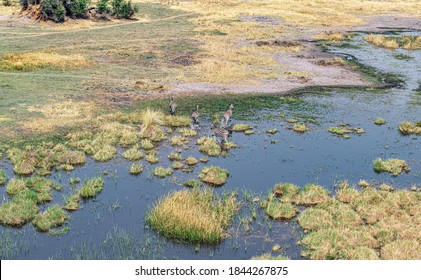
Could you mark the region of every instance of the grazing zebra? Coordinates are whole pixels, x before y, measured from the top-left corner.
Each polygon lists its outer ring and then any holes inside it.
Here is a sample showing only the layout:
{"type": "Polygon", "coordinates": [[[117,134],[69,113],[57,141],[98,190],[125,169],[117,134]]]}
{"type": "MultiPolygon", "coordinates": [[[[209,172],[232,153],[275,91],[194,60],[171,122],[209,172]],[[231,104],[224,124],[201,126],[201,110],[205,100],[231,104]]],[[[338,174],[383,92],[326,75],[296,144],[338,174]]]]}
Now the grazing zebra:
{"type": "Polygon", "coordinates": [[[230,104],[229,108],[224,114],[223,121],[225,124],[225,126],[228,126],[230,121],[231,121],[231,120],[233,113],[232,111],[234,107],[233,104],[230,104]]]}
{"type": "Polygon", "coordinates": [[[174,100],[174,96],[171,96],[170,101],[169,107],[170,109],[170,113],[171,115],[175,115],[176,111],[177,105],[174,100]]]}
{"type": "Polygon", "coordinates": [[[232,136],[232,130],[230,130],[223,128],[219,128],[215,126],[216,125],[212,123],[211,128],[213,137],[214,136],[218,136],[223,138],[223,140],[221,142],[222,144],[227,142],[227,138],[232,136]]]}
{"type": "Polygon", "coordinates": [[[196,109],[197,110],[193,112],[192,115],[192,121],[193,125],[197,125],[199,122],[199,116],[200,118],[199,109],[199,105],[197,105],[196,109]]]}

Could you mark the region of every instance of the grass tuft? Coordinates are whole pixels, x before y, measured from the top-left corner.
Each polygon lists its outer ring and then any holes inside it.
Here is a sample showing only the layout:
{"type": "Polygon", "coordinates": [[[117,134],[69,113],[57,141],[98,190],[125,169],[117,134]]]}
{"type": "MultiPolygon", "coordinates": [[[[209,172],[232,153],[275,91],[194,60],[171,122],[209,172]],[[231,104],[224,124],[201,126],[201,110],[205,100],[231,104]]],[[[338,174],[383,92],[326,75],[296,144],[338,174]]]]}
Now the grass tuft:
{"type": "Polygon", "coordinates": [[[80,189],[79,193],[82,198],[91,198],[95,197],[103,190],[104,186],[104,179],[100,177],[96,177],[98,178],[94,178],[87,181],[84,186],[80,189]]]}
{"type": "Polygon", "coordinates": [[[295,124],[293,127],[293,129],[294,131],[299,133],[303,133],[307,131],[308,131],[308,127],[304,124],[295,124]]]}
{"type": "Polygon", "coordinates": [[[237,202],[236,195],[233,193],[226,195],[222,198],[212,192],[195,190],[191,191],[185,190],[171,193],[158,201],[154,207],[147,215],[146,220],[153,228],[166,237],[181,240],[185,240],[194,243],[206,243],[211,244],[218,243],[227,235],[226,229],[231,222],[237,209],[237,202]]]}
{"type": "Polygon", "coordinates": [[[387,123],[387,121],[382,118],[377,118],[374,122],[375,124],[379,126],[383,125],[387,123]]]}
{"type": "Polygon", "coordinates": [[[203,137],[199,139],[198,138],[197,144],[200,145],[199,151],[210,156],[219,156],[221,153],[221,148],[220,146],[214,138],[207,137],[203,137]]]}
{"type": "Polygon", "coordinates": [[[408,135],[415,134],[420,135],[421,133],[421,122],[412,123],[408,121],[404,121],[399,124],[399,130],[402,135],[408,135]]]}
{"type": "Polygon", "coordinates": [[[48,231],[53,228],[58,227],[65,223],[68,218],[69,218],[67,214],[60,206],[56,205],[51,207],[50,207],[43,213],[36,216],[33,221],[34,226],[39,230],[44,232],[48,231]]]}
{"type": "Polygon", "coordinates": [[[135,175],[139,175],[143,170],[143,165],[141,164],[135,164],[135,163],[130,166],[130,171],[129,169],[130,174],[135,175]]]}
{"type": "Polygon", "coordinates": [[[158,177],[163,178],[164,178],[168,176],[172,175],[173,171],[171,168],[168,168],[158,167],[154,169],[153,174],[158,177]]]}
{"type": "Polygon", "coordinates": [[[402,173],[402,171],[408,172],[411,170],[404,160],[396,159],[388,159],[384,161],[380,158],[378,158],[374,161],[373,165],[373,169],[378,173],[383,172],[388,172],[392,174],[393,176],[397,176],[402,173]]]}
{"type": "Polygon", "coordinates": [[[199,175],[199,178],[204,182],[210,185],[215,186],[221,186],[225,184],[229,175],[228,171],[224,169],[222,169],[216,166],[212,166],[208,167],[204,167],[199,175]]]}

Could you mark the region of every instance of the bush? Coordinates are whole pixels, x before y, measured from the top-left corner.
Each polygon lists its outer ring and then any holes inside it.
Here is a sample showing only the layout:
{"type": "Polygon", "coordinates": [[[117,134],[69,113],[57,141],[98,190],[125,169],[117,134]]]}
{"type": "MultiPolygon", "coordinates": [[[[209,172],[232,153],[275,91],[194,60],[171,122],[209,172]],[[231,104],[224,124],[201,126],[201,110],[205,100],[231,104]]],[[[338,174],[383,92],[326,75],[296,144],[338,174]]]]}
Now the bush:
{"type": "Polygon", "coordinates": [[[4,6],[11,6],[12,4],[12,0],[4,0],[2,1],[4,6]]]}
{"type": "Polygon", "coordinates": [[[56,22],[63,22],[65,18],[66,14],[66,10],[61,0],[41,0],[40,2],[41,8],[41,12],[45,20],[46,19],[50,19],[56,22]]]}
{"type": "Polygon", "coordinates": [[[124,0],[111,0],[111,8],[113,16],[120,19],[123,18],[127,19],[131,18],[134,14],[136,12],[138,12],[138,6],[135,5],[133,6],[130,0],[127,2],[124,0]]]}
{"type": "MultiPolygon", "coordinates": [[[[33,5],[40,4],[40,0],[19,0],[19,2],[23,10],[26,10],[29,5],[33,5]]],[[[10,0],[3,0],[3,3],[8,2],[11,4],[13,2],[10,0]]]]}
{"type": "Polygon", "coordinates": [[[104,13],[109,13],[110,11],[109,5],[108,4],[108,0],[100,0],[100,1],[96,3],[96,6],[98,10],[98,12],[102,13],[106,12],[104,13]]]}
{"type": "Polygon", "coordinates": [[[73,18],[85,18],[88,7],[90,4],[90,0],[62,0],[63,2],[64,7],[66,11],[66,16],[73,18]]]}

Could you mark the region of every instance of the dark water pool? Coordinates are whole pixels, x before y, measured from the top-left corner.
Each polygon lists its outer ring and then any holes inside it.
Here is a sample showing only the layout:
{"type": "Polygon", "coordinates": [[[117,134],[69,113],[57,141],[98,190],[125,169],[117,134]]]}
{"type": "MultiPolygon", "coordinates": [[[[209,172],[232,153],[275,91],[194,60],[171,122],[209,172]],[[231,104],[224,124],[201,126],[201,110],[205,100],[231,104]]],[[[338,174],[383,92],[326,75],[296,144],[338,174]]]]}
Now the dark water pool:
{"type": "MultiPolygon", "coordinates": [[[[70,177],[89,178],[102,174],[106,180],[104,191],[95,199],[81,203],[81,209],[70,214],[67,233],[56,236],[36,232],[31,223],[20,229],[0,228],[2,234],[0,251],[2,259],[95,258],[202,259],[247,259],[270,251],[274,244],[282,245],[282,254],[294,259],[300,259],[301,248],[297,243],[303,233],[295,220],[288,222],[274,222],[266,218],[264,212],[250,201],[256,196],[265,197],[276,183],[287,182],[302,186],[309,183],[318,183],[335,193],[335,184],[342,179],[356,185],[361,178],[371,182],[384,182],[403,189],[421,185],[421,137],[400,135],[397,128],[400,122],[421,120],[416,89],[421,79],[421,51],[387,50],[374,47],[365,43],[361,36],[356,36],[351,43],[359,48],[330,48],[330,51],[351,54],[367,65],[404,76],[405,83],[402,87],[378,90],[333,90],[308,92],[299,97],[304,101],[295,107],[286,103],[273,110],[261,110],[255,115],[260,117],[242,122],[253,126],[256,133],[249,136],[236,132],[231,139],[239,146],[224,157],[210,158],[208,165],[217,165],[230,171],[229,181],[222,187],[214,190],[218,192],[237,191],[242,202],[242,209],[229,231],[229,237],[217,246],[199,246],[166,239],[159,236],[145,225],[145,215],[158,198],[174,190],[184,189],[181,183],[197,176],[204,164],[199,162],[192,173],[175,172],[172,176],[165,179],[158,179],[151,174],[156,166],[170,167],[171,163],[166,156],[175,149],[164,141],[158,151],[160,162],[153,166],[141,160],[145,167],[141,176],[131,176],[128,172],[131,163],[119,156],[115,160],[105,163],[98,163],[90,160],[83,166],[70,173],[60,171],[52,175],[52,179],[63,184],[63,192],[54,192],[54,202],[61,203],[64,195],[70,192],[72,188],[69,182],[70,177]],[[409,173],[394,177],[387,173],[377,174],[372,167],[373,162],[377,157],[404,159],[412,169],[409,173]],[[342,123],[363,129],[367,132],[361,136],[353,135],[348,139],[330,134],[328,128],[342,123]],[[311,129],[302,135],[291,130],[292,126],[287,120],[292,118],[305,123],[311,129]],[[248,224],[253,206],[257,208],[257,219],[248,224]],[[385,119],[388,124],[381,126],[374,125],[374,120],[379,117],[385,119]],[[406,60],[396,58],[396,53],[402,53],[413,58],[406,60]],[[274,128],[278,129],[278,133],[269,136],[265,131],[274,128]]],[[[183,157],[192,156],[199,158],[205,156],[198,152],[198,147],[192,139],[189,149],[182,152],[183,157]]],[[[203,121],[198,137],[210,134],[208,121],[203,121]]],[[[1,163],[9,178],[13,176],[10,164],[4,158],[1,163]]],[[[0,191],[0,195],[7,199],[4,186],[0,191]]]]}

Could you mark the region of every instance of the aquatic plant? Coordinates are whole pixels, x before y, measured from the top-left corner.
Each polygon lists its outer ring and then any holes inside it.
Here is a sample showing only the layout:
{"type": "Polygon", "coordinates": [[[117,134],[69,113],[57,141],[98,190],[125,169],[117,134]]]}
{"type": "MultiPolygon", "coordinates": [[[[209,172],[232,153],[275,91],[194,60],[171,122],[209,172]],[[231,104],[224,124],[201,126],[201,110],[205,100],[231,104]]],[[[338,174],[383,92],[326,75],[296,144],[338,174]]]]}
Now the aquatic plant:
{"type": "Polygon", "coordinates": [[[81,179],[77,177],[73,177],[69,179],[69,183],[72,185],[73,185],[77,184],[81,182],[81,179]]]}
{"type": "Polygon", "coordinates": [[[44,213],[36,215],[33,221],[34,226],[39,230],[42,231],[48,231],[52,228],[61,226],[63,224],[67,221],[69,217],[67,213],[59,206],[58,205],[54,205],[54,206],[48,208],[44,213]]]}
{"type": "Polygon", "coordinates": [[[68,165],[80,165],[85,163],[86,162],[86,158],[84,153],[79,151],[75,151],[65,150],[67,151],[60,152],[57,156],[57,162],[68,165]]]}
{"type": "Polygon", "coordinates": [[[331,127],[327,130],[331,133],[339,135],[349,134],[352,133],[352,130],[348,129],[349,128],[339,127],[331,127]]]}
{"type": "Polygon", "coordinates": [[[278,130],[276,129],[270,129],[265,132],[269,134],[274,134],[278,132],[278,130]]]}
{"type": "Polygon", "coordinates": [[[170,168],[168,168],[158,167],[154,169],[153,174],[158,177],[163,178],[164,178],[171,175],[173,172],[174,171],[170,168]]]}
{"type": "Polygon", "coordinates": [[[207,158],[203,157],[199,159],[201,161],[199,162],[206,163],[210,160],[207,158]]]}
{"type": "Polygon", "coordinates": [[[267,215],[272,219],[277,220],[288,220],[294,217],[298,212],[298,210],[290,203],[280,202],[276,199],[271,198],[268,202],[265,210],[267,215]]]}
{"type": "Polygon", "coordinates": [[[322,187],[318,185],[309,184],[309,185],[304,186],[304,187],[299,194],[297,198],[297,203],[303,205],[314,205],[326,203],[329,199],[330,198],[329,193],[327,190],[322,187]]]}
{"type": "Polygon", "coordinates": [[[192,166],[198,164],[198,160],[196,158],[192,157],[189,157],[185,159],[185,161],[187,165],[192,166]]]}
{"type": "Polygon", "coordinates": [[[135,163],[130,166],[130,171],[129,169],[130,174],[135,175],[139,175],[143,170],[143,165],[141,164],[135,164],[135,163]]]}
{"type": "Polygon", "coordinates": [[[196,188],[202,186],[202,183],[200,181],[192,179],[189,180],[183,183],[184,186],[191,188],[196,188]]]}
{"type": "Polygon", "coordinates": [[[180,135],[177,135],[173,136],[170,140],[170,144],[173,146],[179,146],[183,145],[186,139],[182,136],[180,135]]]}
{"type": "Polygon", "coordinates": [[[181,161],[182,159],[181,155],[178,153],[170,153],[172,154],[168,155],[168,159],[172,161],[181,161]]]}
{"type": "Polygon", "coordinates": [[[250,135],[255,133],[254,130],[247,130],[245,131],[244,132],[245,135],[250,135]]]}
{"type": "Polygon", "coordinates": [[[251,126],[241,123],[239,124],[235,124],[232,128],[233,131],[240,132],[244,132],[248,130],[251,130],[252,128],[251,126]]]}
{"type": "Polygon", "coordinates": [[[183,168],[183,164],[179,161],[174,161],[172,165],[172,168],[176,170],[183,168]]]}
{"type": "Polygon", "coordinates": [[[215,186],[221,186],[226,183],[227,179],[229,175],[228,171],[219,167],[215,166],[211,166],[207,167],[204,167],[199,175],[199,178],[204,182],[210,185],[215,186]]]}
{"type": "Polygon", "coordinates": [[[130,161],[135,161],[143,158],[143,156],[144,156],[142,152],[138,150],[140,148],[137,146],[135,146],[130,149],[124,152],[122,156],[126,159],[130,161]]]}
{"type": "Polygon", "coordinates": [[[190,126],[191,122],[191,118],[187,116],[165,116],[164,119],[164,123],[166,126],[175,127],[185,127],[190,126]]]}
{"type": "Polygon", "coordinates": [[[155,164],[159,162],[159,158],[157,156],[155,152],[152,152],[148,154],[145,157],[146,161],[152,164],[155,164]]]}
{"type": "Polygon", "coordinates": [[[404,160],[396,159],[388,159],[384,161],[380,158],[378,158],[374,161],[373,165],[373,169],[378,173],[383,172],[388,172],[392,174],[394,176],[398,176],[403,171],[408,172],[411,170],[404,160]]]}
{"type": "Polygon", "coordinates": [[[279,197],[282,202],[295,202],[296,198],[299,193],[300,189],[299,187],[293,184],[287,183],[284,183],[280,184],[276,184],[273,189],[273,194],[277,197],[279,197]]]}
{"type": "Polygon", "coordinates": [[[97,177],[87,181],[84,185],[79,191],[80,197],[85,198],[91,198],[95,197],[103,190],[104,186],[104,179],[101,177],[97,177]]]}
{"type": "Polygon", "coordinates": [[[80,205],[80,196],[78,193],[68,197],[64,197],[64,203],[65,203],[63,207],[66,210],[70,211],[74,211],[78,209],[79,209],[80,205]]]}
{"type": "Polygon", "coordinates": [[[154,148],[154,146],[150,139],[142,139],[141,142],[141,148],[145,150],[150,150],[154,148]]]}
{"type": "Polygon", "coordinates": [[[377,118],[374,122],[375,124],[380,126],[386,124],[387,123],[386,120],[385,120],[381,118],[377,118]]]}
{"type": "Polygon", "coordinates": [[[6,188],[6,193],[11,196],[29,194],[35,198],[37,203],[43,203],[51,201],[52,199],[51,191],[53,183],[51,180],[40,177],[34,177],[26,179],[14,179],[10,180],[6,188]]]}
{"type": "Polygon", "coordinates": [[[221,148],[220,146],[214,138],[207,137],[203,137],[197,140],[197,144],[200,145],[199,151],[206,154],[210,156],[219,156],[221,153],[221,148]]]}
{"type": "Polygon", "coordinates": [[[18,195],[12,199],[12,201],[7,202],[3,202],[0,206],[0,222],[6,226],[19,227],[25,224],[33,219],[38,212],[38,208],[34,200],[22,195],[18,195]]]}
{"type": "Polygon", "coordinates": [[[303,133],[307,131],[308,131],[308,127],[304,124],[296,124],[293,126],[293,130],[299,133],[303,133]]]}
{"type": "Polygon", "coordinates": [[[361,179],[358,184],[360,187],[365,188],[369,187],[370,185],[368,182],[362,179],[361,179]]]}
{"type": "Polygon", "coordinates": [[[97,161],[102,162],[109,161],[113,159],[117,153],[117,151],[115,147],[110,145],[105,145],[100,149],[93,155],[93,159],[94,159],[97,161]]]}
{"type": "Polygon", "coordinates": [[[226,229],[231,222],[237,210],[237,199],[234,193],[228,194],[221,198],[217,195],[209,191],[200,191],[196,189],[192,191],[184,190],[171,193],[160,199],[147,215],[146,218],[147,223],[161,234],[169,238],[173,238],[188,241],[192,243],[207,243],[211,244],[220,242],[227,234],[226,229]]]}
{"type": "Polygon", "coordinates": [[[401,134],[406,135],[416,134],[419,135],[421,134],[421,122],[412,123],[408,121],[404,121],[399,124],[399,130],[401,134]]]}
{"type": "Polygon", "coordinates": [[[142,112],[140,116],[142,125],[141,126],[141,137],[147,138],[152,136],[160,131],[161,131],[161,127],[163,124],[163,120],[164,116],[162,112],[158,110],[155,110],[148,108],[142,112]]]}
{"type": "Polygon", "coordinates": [[[182,128],[177,131],[184,137],[193,137],[197,135],[197,131],[193,129],[186,128],[182,128]]]}
{"type": "Polygon", "coordinates": [[[7,182],[7,178],[5,172],[2,170],[0,170],[0,186],[5,184],[7,182]]]}

